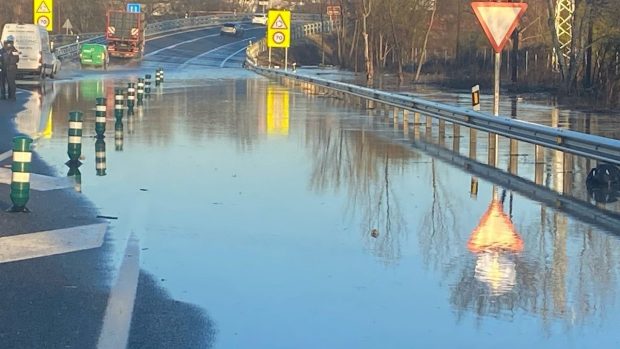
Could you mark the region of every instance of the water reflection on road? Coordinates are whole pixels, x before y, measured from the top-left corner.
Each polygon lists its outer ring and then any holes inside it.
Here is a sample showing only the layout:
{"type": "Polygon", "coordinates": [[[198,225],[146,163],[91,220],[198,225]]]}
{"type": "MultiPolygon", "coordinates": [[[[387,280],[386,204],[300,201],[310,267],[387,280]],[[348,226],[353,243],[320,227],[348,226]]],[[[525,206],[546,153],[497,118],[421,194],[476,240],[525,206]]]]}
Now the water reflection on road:
{"type": "MultiPolygon", "coordinates": [[[[615,324],[620,318],[617,298],[620,245],[616,236],[554,208],[535,202],[519,191],[478,178],[477,196],[470,193],[472,175],[449,161],[436,159],[414,146],[392,142],[385,135],[415,138],[415,129],[407,137],[375,113],[362,110],[335,97],[290,90],[251,75],[242,78],[232,73],[199,80],[169,80],[134,118],[125,119],[122,152],[109,146],[106,153],[106,176],[96,176],[95,140],[84,139],[85,160],[81,170],[81,189],[106,214],[120,217],[113,223],[115,231],[130,230],[140,238],[143,249],[142,268],[154,275],[173,298],[198,305],[209,312],[218,329],[215,347],[321,347],[392,348],[416,345],[439,347],[461,345],[487,347],[503,342],[514,348],[533,344],[551,348],[588,345],[594,339],[605,348],[617,343],[615,324]]],[[[58,96],[53,105],[53,132],[51,138],[40,140],[39,154],[65,175],[67,111],[78,108],[87,112],[85,134],[94,135],[94,98],[104,93],[110,102],[115,81],[85,81],[58,85],[58,96]]],[[[545,187],[588,200],[582,181],[587,164],[578,158],[567,163],[563,155],[544,150],[545,166],[529,157],[511,171],[545,187]],[[575,179],[566,185],[565,176],[575,179]]],[[[509,142],[501,141],[498,167],[506,168],[511,163],[509,142]]],[[[462,131],[457,154],[467,154],[468,132],[462,131]]],[[[484,135],[479,135],[480,152],[473,158],[486,159],[484,135]]],[[[114,120],[108,111],[108,144],[112,143],[114,120]]],[[[520,152],[532,154],[536,151],[522,145],[520,152]]]]}

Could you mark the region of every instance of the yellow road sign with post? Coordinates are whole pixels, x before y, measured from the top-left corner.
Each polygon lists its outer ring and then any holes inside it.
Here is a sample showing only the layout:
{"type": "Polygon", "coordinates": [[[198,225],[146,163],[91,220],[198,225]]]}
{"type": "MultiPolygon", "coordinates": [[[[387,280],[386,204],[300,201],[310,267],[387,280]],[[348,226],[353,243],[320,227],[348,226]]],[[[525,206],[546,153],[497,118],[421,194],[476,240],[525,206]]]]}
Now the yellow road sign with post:
{"type": "Polygon", "coordinates": [[[291,14],[289,10],[269,10],[268,14],[267,29],[267,47],[287,48],[290,47],[290,30],[291,26],[290,22],[291,14]]]}
{"type": "Polygon", "coordinates": [[[37,24],[46,28],[47,31],[53,31],[53,0],[33,0],[34,24],[37,24]]]}

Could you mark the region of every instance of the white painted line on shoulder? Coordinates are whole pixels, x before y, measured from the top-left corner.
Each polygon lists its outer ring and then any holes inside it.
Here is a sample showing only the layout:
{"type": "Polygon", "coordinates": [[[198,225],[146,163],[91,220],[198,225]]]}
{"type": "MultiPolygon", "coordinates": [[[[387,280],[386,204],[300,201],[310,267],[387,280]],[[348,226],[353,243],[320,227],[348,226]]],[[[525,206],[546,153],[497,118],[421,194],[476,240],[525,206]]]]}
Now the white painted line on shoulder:
{"type": "Polygon", "coordinates": [[[0,154],[0,161],[3,161],[11,157],[12,155],[12,150],[10,150],[0,154]]]}
{"type": "Polygon", "coordinates": [[[111,349],[126,348],[128,340],[131,322],[137,289],[139,273],[139,242],[132,233],[128,241],[123,260],[121,264],[116,282],[112,288],[109,297],[97,346],[98,349],[111,349]]]}
{"type": "Polygon", "coordinates": [[[73,252],[89,249],[97,248],[101,246],[107,229],[107,223],[99,223],[95,224],[33,233],[10,236],[0,237],[0,263],[4,263],[30,259],[73,252]]]}
{"type": "MultiPolygon", "coordinates": [[[[35,174],[31,174],[30,185],[30,189],[38,191],[45,191],[69,188],[73,188],[75,183],[71,178],[67,177],[52,177],[43,175],[35,174]]],[[[10,168],[0,168],[0,184],[11,184],[12,172],[10,168]]]]}

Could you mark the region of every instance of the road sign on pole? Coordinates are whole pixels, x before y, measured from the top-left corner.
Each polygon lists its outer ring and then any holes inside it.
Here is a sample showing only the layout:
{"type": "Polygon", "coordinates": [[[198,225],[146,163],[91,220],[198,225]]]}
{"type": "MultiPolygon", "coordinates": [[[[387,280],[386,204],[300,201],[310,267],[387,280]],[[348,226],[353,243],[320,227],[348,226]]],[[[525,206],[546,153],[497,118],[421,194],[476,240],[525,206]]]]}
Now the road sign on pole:
{"type": "Polygon", "coordinates": [[[33,0],[34,17],[33,22],[41,26],[45,27],[47,31],[53,31],[53,0],[33,0]]]}
{"type": "MultiPolygon", "coordinates": [[[[528,5],[525,3],[510,3],[488,2],[472,2],[471,6],[483,29],[495,51],[494,84],[494,115],[499,116],[500,71],[501,61],[501,52],[508,39],[518,24],[519,20],[525,12],[528,5]]],[[[488,136],[495,139],[488,141],[497,144],[497,135],[491,134],[488,136]]],[[[498,151],[496,146],[495,151],[498,151]]]]}
{"type": "Polygon", "coordinates": [[[483,29],[491,44],[496,52],[501,52],[508,39],[518,24],[520,19],[528,7],[527,3],[510,3],[488,2],[472,2],[471,6],[483,29]]]}
{"type": "Polygon", "coordinates": [[[271,10],[268,12],[267,33],[267,43],[268,47],[275,47],[286,48],[290,47],[290,11],[284,10],[271,10]]]}

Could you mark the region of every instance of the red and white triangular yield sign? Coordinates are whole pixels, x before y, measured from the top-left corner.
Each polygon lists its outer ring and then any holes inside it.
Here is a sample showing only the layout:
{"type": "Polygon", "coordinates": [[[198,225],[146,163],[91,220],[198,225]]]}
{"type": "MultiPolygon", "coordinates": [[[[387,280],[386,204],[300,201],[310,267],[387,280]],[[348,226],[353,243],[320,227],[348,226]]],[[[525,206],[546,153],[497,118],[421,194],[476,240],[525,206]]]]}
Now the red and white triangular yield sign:
{"type": "Polygon", "coordinates": [[[526,10],[528,5],[524,3],[488,2],[471,2],[472,8],[491,44],[496,52],[501,52],[508,39],[518,24],[519,20],[526,10]]]}

